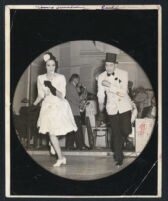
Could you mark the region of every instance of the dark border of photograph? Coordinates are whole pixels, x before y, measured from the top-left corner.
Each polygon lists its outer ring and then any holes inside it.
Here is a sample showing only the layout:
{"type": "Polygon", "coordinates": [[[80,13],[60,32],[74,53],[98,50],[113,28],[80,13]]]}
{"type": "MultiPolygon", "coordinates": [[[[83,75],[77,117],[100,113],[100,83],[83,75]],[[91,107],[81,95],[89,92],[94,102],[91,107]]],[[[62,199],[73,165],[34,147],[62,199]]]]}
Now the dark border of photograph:
{"type": "MultiPolygon", "coordinates": [[[[157,67],[158,61],[157,57],[158,53],[158,33],[157,31],[158,23],[157,9],[149,10],[113,10],[109,9],[105,10],[90,10],[81,11],[77,10],[63,10],[59,11],[45,10],[19,10],[11,9],[11,17],[10,26],[11,36],[11,55],[10,82],[11,96],[10,98],[12,101],[15,88],[20,77],[31,61],[47,49],[67,41],[89,39],[102,41],[116,46],[132,56],[141,66],[149,77],[155,92],[156,98],[160,97],[161,93],[158,89],[158,69],[157,67]],[[51,26],[50,30],[43,29],[45,22],[49,22],[51,26]],[[108,19],[113,19],[109,24],[108,19]],[[73,21],[69,25],[69,20],[73,21]],[[105,31],[108,26],[108,32],[105,31]],[[57,30],[54,25],[57,25],[57,30]],[[71,32],[66,31],[71,29],[71,32]],[[80,20],[76,18],[78,16],[80,20]]],[[[145,196],[153,197],[157,196],[157,192],[158,180],[157,176],[158,172],[158,166],[157,162],[158,156],[158,144],[157,133],[158,125],[155,126],[151,139],[141,155],[128,167],[117,174],[110,177],[95,181],[80,182],[63,179],[49,173],[37,165],[27,154],[21,145],[16,136],[11,113],[10,116],[11,128],[11,133],[10,137],[11,141],[11,159],[6,157],[6,165],[11,165],[10,190],[11,197],[28,197],[26,196],[38,197],[43,195],[50,197],[55,196],[64,198],[68,195],[73,198],[80,196],[89,197],[102,197],[106,198],[116,196],[132,197],[145,196]]],[[[9,55],[5,55],[7,60],[9,55]]]]}

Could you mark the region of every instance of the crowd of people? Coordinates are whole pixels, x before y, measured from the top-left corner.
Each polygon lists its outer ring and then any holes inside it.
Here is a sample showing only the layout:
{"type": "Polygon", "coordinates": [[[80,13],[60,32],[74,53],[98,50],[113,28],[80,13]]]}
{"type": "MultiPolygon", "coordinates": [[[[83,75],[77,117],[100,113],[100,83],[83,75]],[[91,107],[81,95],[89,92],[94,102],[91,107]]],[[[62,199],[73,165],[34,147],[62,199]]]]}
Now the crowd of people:
{"type": "MultiPolygon", "coordinates": [[[[44,65],[46,69],[46,73],[38,76],[37,81],[38,96],[37,97],[33,104],[34,107],[40,105],[40,111],[37,123],[38,133],[45,135],[49,135],[49,140],[50,150],[52,154],[56,154],[57,158],[56,162],[53,166],[59,166],[67,163],[66,159],[61,150],[59,142],[59,136],[66,136],[66,141],[65,145],[67,150],[89,150],[91,147],[86,146],[82,127],[82,125],[85,121],[85,109],[88,103],[87,98],[88,93],[85,86],[81,83],[79,74],[72,74],[68,82],[65,79],[64,75],[57,73],[57,62],[55,57],[52,53],[48,52],[44,54],[43,59],[44,65]]],[[[128,80],[128,73],[125,71],[117,68],[118,64],[116,59],[117,55],[110,53],[106,53],[105,66],[105,70],[97,77],[97,96],[99,112],[99,117],[103,117],[102,113],[106,112],[108,119],[112,137],[113,139],[113,145],[114,159],[116,163],[116,166],[122,166],[124,158],[123,151],[123,145],[132,131],[132,124],[135,120],[141,107],[138,104],[138,92],[135,97],[132,90],[132,85],[128,80]]],[[[148,109],[152,114],[153,108],[148,109]]],[[[145,110],[141,111],[141,115],[145,113],[145,110]]],[[[155,104],[153,99],[151,104],[155,104]]]]}

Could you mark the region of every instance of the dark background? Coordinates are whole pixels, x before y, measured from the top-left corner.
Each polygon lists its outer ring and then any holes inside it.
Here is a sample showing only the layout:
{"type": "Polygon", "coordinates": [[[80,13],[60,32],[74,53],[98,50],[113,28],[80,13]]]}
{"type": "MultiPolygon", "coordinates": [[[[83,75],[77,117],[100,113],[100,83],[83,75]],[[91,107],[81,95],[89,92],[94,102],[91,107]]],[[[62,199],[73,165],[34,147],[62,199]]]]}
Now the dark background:
{"type": "MultiPolygon", "coordinates": [[[[157,10],[139,11],[121,11],[117,10],[109,11],[96,10],[90,11],[70,11],[22,10],[12,10],[11,15],[11,101],[18,80],[26,67],[40,54],[51,47],[66,41],[79,40],[97,40],[112,44],[129,53],[139,62],[151,80],[153,86],[157,96],[157,10]]],[[[119,195],[124,194],[128,195],[132,194],[150,169],[157,159],[157,129],[156,126],[150,142],[141,156],[137,159],[135,163],[131,165],[126,169],[116,175],[97,181],[81,182],[65,180],[49,173],[42,169],[29,158],[21,148],[15,134],[13,128],[11,134],[11,163],[11,182],[11,193],[22,194],[29,194],[72,195],[119,195]]],[[[157,195],[157,164],[152,170],[148,177],[148,183],[142,185],[135,193],[139,195],[157,195]]]]}
{"type": "MultiPolygon", "coordinates": [[[[112,11],[58,11],[32,10],[13,10],[11,13],[11,100],[12,100],[15,88],[20,77],[31,61],[47,49],[64,42],[75,40],[97,40],[111,44],[116,46],[128,53],[141,65],[150,79],[157,98],[157,18],[157,11],[152,10],[144,11],[120,11],[116,10],[112,11]]],[[[16,136],[11,118],[11,194],[16,195],[157,195],[157,163],[154,165],[157,160],[157,123],[150,141],[140,156],[136,161],[124,170],[110,177],[101,180],[82,182],[73,181],[60,178],[46,171],[37,165],[26,153],[22,147],[16,136]]],[[[166,197],[167,182],[166,181],[167,176],[166,171],[166,154],[167,148],[165,145],[167,137],[166,134],[167,129],[166,120],[166,108],[163,112],[163,162],[163,176],[164,186],[163,184],[164,197],[166,197]]],[[[166,60],[163,60],[163,93],[166,92],[167,74],[166,60]]],[[[163,59],[167,56],[166,48],[167,46],[165,40],[167,35],[166,28],[164,28],[163,35],[163,59]]],[[[166,19],[167,4],[162,0],[163,8],[163,25],[166,25],[166,19]]],[[[168,99],[166,95],[163,100],[163,107],[168,103],[168,99]]],[[[148,1],[157,5],[160,1],[148,1]]],[[[2,70],[2,77],[4,74],[4,67],[2,70]]],[[[4,144],[1,150],[3,154],[4,144]]],[[[116,1],[110,3],[115,5],[116,1]]],[[[4,92],[4,81],[3,83],[3,94],[4,92]]],[[[2,106],[4,106],[4,102],[2,99],[2,106]]],[[[4,160],[4,154],[1,159],[4,160]]],[[[1,168],[4,172],[4,167],[1,168]]],[[[4,45],[2,40],[2,47],[4,45]]],[[[133,2],[128,3],[133,4],[133,2]]],[[[2,185],[4,184],[4,179],[2,185]]]]}

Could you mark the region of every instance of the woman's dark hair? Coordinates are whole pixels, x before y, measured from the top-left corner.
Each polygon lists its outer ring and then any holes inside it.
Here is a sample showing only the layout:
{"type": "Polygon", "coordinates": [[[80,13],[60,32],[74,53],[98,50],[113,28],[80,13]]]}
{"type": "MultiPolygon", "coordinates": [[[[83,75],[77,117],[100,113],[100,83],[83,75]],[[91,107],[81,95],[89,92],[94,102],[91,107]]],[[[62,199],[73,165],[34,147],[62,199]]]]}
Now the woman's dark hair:
{"type": "Polygon", "coordinates": [[[75,79],[79,79],[79,75],[77,74],[72,74],[69,80],[69,82],[71,82],[75,79]]]}

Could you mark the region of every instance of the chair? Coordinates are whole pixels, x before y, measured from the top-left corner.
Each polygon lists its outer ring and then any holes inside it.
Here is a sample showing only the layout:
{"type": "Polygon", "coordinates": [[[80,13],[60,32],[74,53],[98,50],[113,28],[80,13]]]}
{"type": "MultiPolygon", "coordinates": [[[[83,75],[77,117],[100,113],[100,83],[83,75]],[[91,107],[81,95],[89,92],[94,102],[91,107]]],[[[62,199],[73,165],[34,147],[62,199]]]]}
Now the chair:
{"type": "Polygon", "coordinates": [[[94,147],[96,147],[97,138],[104,138],[105,140],[105,147],[108,148],[109,148],[110,144],[109,146],[109,140],[108,131],[109,131],[108,127],[92,127],[94,138],[94,147]]]}
{"type": "Polygon", "coordinates": [[[108,138],[109,129],[108,127],[100,126],[96,126],[96,116],[98,112],[97,111],[97,102],[95,100],[92,100],[88,102],[90,103],[86,106],[86,116],[88,121],[86,121],[87,123],[86,122],[88,133],[88,134],[91,139],[89,139],[89,142],[92,142],[92,139],[93,141],[93,143],[88,143],[92,146],[91,147],[95,148],[96,147],[97,139],[98,138],[104,138],[105,142],[105,147],[110,147],[109,142],[109,136],[108,138]],[[93,139],[92,138],[93,135],[93,139]]]}

